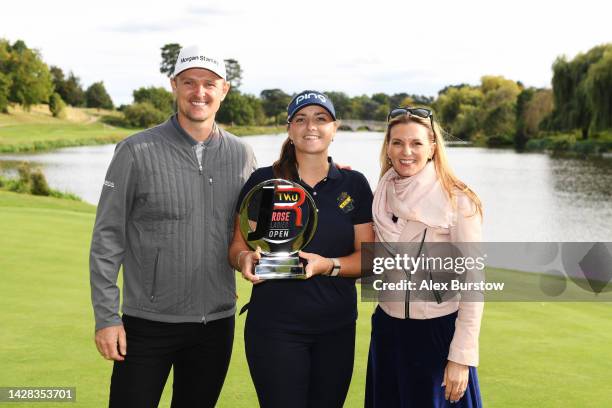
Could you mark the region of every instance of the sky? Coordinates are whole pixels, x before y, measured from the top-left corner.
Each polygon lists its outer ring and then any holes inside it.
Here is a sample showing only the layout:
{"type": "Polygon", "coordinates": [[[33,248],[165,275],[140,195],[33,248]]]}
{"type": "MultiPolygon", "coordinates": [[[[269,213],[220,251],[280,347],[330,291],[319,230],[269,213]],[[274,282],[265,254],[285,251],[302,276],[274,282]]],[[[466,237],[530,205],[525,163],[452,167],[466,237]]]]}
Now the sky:
{"type": "Polygon", "coordinates": [[[162,86],[170,89],[167,77],[159,72],[161,46],[175,42],[184,46],[196,44],[221,56],[238,60],[243,70],[242,92],[258,95],[262,89],[279,88],[288,93],[309,89],[342,91],[351,96],[381,92],[391,94],[401,92],[434,96],[446,85],[462,83],[478,84],[482,75],[502,75],[530,86],[549,87],[552,74],[551,65],[558,56],[565,55],[570,58],[599,44],[612,42],[612,3],[592,0],[551,2],[532,0],[469,0],[461,1],[431,0],[418,2],[385,0],[356,1],[322,0],[299,1],[267,0],[198,1],[176,0],[163,2],[123,0],[89,1],[3,1],[0,17],[0,37],[12,42],[21,38],[30,47],[38,49],[46,63],[74,72],[85,86],[103,80],[115,104],[132,103],[132,90],[145,86],[162,86]]]}

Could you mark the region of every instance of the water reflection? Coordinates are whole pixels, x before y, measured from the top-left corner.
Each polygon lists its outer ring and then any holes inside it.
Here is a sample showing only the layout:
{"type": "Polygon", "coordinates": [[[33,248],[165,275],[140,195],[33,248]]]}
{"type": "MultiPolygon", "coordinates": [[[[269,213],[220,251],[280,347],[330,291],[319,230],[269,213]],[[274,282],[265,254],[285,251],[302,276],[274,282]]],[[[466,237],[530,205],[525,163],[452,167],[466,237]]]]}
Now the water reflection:
{"type": "MultiPolygon", "coordinates": [[[[484,238],[489,241],[612,241],[612,160],[584,160],[552,158],[544,154],[518,154],[511,150],[496,150],[469,147],[449,148],[449,158],[458,175],[480,195],[485,207],[484,238]]],[[[75,193],[88,202],[97,203],[107,167],[112,157],[114,146],[105,145],[61,149],[50,153],[18,155],[0,155],[0,168],[13,168],[21,161],[31,161],[43,168],[50,185],[54,188],[75,193]]],[[[376,188],[379,172],[378,158],[383,137],[381,133],[369,132],[339,132],[329,150],[336,162],[351,166],[365,174],[372,187],[376,188]]],[[[271,165],[277,158],[285,135],[263,135],[243,138],[254,148],[260,166],[271,165]]]]}

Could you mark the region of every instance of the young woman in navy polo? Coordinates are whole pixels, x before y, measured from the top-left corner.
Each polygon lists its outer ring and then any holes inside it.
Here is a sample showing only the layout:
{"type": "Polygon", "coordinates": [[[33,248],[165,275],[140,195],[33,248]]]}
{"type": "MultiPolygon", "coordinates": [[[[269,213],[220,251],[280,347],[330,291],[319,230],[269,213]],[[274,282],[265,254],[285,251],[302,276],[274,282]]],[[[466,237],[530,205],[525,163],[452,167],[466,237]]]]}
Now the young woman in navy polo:
{"type": "Polygon", "coordinates": [[[249,280],[254,283],[245,328],[245,348],[250,371],[261,407],[290,407],[342,408],[349,386],[354,362],[355,324],[357,316],[355,278],[360,276],[360,243],[374,241],[371,209],[373,196],[368,182],[360,172],[338,169],[328,155],[328,148],[334,137],[338,126],[333,105],[327,96],[315,91],[304,91],[296,96],[288,106],[288,137],[283,144],[279,160],[271,167],[261,168],[254,172],[243,188],[237,208],[248,191],[260,182],[274,178],[283,178],[297,182],[305,188],[314,199],[318,210],[318,226],[313,238],[299,255],[308,261],[306,268],[308,280],[271,280],[263,282],[253,274],[253,266],[259,257],[258,253],[250,251],[239,230],[237,221],[229,255],[230,262],[249,280]]]}

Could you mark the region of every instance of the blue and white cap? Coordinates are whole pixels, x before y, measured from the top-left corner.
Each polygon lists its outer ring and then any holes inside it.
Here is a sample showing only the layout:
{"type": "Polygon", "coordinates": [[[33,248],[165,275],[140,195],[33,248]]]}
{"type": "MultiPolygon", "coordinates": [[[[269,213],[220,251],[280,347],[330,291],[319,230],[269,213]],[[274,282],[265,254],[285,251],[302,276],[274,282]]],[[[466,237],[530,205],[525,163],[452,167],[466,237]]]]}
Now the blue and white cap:
{"type": "Polygon", "coordinates": [[[301,109],[310,105],[318,105],[326,109],[335,121],[336,119],[335,110],[332,101],[326,95],[320,92],[311,90],[306,90],[299,93],[292,99],[287,108],[287,115],[288,113],[287,121],[290,122],[294,115],[301,109]]]}

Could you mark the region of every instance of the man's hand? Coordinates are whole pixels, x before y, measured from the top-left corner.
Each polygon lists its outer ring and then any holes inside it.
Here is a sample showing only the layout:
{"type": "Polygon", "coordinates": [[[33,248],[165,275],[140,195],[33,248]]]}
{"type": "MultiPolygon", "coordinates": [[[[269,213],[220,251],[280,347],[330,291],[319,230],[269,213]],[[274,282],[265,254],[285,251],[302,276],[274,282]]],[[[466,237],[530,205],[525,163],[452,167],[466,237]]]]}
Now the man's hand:
{"type": "Polygon", "coordinates": [[[450,401],[452,403],[459,401],[463,396],[467,388],[469,377],[469,366],[461,364],[449,360],[444,371],[444,379],[442,385],[445,389],[445,399],[450,401]]]}
{"type": "Polygon", "coordinates": [[[95,336],[95,340],[96,346],[100,354],[107,360],[124,361],[127,353],[127,347],[126,334],[123,325],[111,326],[96,331],[95,336]]]}
{"type": "Polygon", "coordinates": [[[337,168],[341,170],[352,170],[352,167],[350,165],[346,165],[337,163],[335,163],[337,168]]]}

